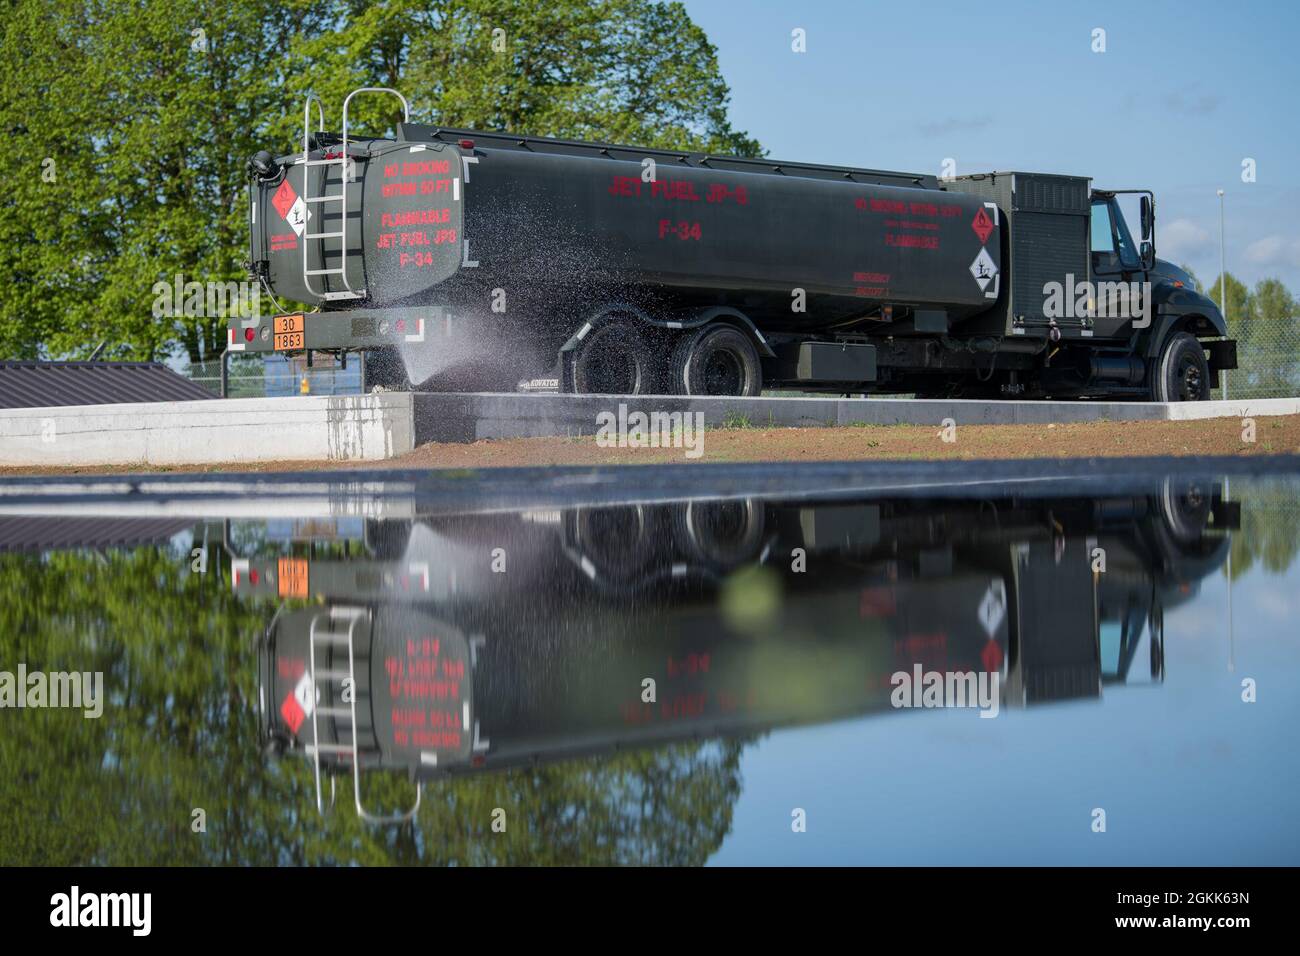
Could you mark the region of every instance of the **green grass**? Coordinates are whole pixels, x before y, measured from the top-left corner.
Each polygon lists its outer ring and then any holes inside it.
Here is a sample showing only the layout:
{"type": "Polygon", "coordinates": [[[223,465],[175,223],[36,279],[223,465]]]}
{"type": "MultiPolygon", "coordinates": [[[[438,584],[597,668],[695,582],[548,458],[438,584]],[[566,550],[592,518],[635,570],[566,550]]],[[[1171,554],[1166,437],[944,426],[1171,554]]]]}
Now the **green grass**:
{"type": "Polygon", "coordinates": [[[722,423],[719,427],[723,429],[748,429],[754,427],[749,417],[741,413],[729,410],[724,416],[722,423]]]}

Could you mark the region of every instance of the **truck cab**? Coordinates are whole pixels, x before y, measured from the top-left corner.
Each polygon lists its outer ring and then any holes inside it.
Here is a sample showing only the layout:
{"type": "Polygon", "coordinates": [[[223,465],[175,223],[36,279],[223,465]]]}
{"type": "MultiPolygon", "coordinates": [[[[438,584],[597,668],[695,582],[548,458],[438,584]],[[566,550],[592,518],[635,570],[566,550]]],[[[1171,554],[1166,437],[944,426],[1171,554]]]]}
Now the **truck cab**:
{"type": "Polygon", "coordinates": [[[1152,362],[1146,370],[1148,396],[1163,401],[1181,401],[1207,399],[1210,389],[1218,386],[1220,370],[1236,368],[1235,341],[1199,342],[1203,336],[1227,336],[1226,322],[1216,303],[1197,289],[1195,281],[1182,267],[1156,257],[1155,198],[1149,190],[1093,190],[1091,199],[1090,262],[1099,292],[1104,288],[1140,288],[1143,299],[1135,310],[1104,310],[1097,320],[1099,337],[1135,339],[1152,362]],[[1122,194],[1139,196],[1139,231],[1136,238],[1128,226],[1119,198],[1122,194]]]}

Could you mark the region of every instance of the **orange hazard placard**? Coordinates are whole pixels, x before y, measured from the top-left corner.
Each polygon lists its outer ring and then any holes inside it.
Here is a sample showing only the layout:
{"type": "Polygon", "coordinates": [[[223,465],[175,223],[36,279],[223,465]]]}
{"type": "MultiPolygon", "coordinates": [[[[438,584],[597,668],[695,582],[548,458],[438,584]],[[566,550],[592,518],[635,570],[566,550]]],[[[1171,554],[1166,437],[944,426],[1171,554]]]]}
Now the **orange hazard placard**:
{"type": "Polygon", "coordinates": [[[289,598],[305,598],[308,594],[308,563],[305,559],[282,558],[278,559],[278,593],[280,597],[289,598]]]}
{"type": "Polygon", "coordinates": [[[275,351],[293,351],[302,350],[305,346],[304,326],[305,318],[302,314],[275,315],[273,328],[274,334],[273,346],[275,351]]]}

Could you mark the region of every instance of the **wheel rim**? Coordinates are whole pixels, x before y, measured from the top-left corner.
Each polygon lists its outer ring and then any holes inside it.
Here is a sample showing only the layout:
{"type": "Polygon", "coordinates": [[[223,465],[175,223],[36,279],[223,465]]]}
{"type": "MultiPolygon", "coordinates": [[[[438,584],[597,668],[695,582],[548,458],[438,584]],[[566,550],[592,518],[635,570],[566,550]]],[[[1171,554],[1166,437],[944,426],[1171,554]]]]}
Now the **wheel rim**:
{"type": "Polygon", "coordinates": [[[1199,539],[1209,522],[1211,514],[1211,501],[1202,487],[1192,483],[1185,484],[1177,483],[1172,479],[1166,479],[1161,489],[1160,508],[1166,528],[1180,544],[1190,544],[1199,539]]]}
{"type": "Polygon", "coordinates": [[[1201,370],[1193,357],[1189,355],[1183,358],[1178,369],[1178,391],[1180,400],[1199,400],[1202,394],[1203,378],[1201,370]]]}
{"type": "Polygon", "coordinates": [[[702,372],[703,395],[738,395],[742,394],[746,374],[737,355],[729,349],[714,349],[706,358],[702,372]]]}

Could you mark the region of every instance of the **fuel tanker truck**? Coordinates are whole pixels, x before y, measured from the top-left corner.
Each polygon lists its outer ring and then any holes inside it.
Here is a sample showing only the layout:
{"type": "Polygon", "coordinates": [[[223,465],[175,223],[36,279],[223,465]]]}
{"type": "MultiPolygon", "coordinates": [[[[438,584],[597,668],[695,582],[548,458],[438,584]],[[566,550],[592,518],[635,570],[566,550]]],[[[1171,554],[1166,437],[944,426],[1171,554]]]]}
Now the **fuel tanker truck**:
{"type": "Polygon", "coordinates": [[[908,393],[923,397],[1119,397],[1168,401],[1205,400],[1237,356],[1221,313],[1183,270],[1155,256],[1155,201],[1149,190],[1096,190],[1088,177],[1001,171],[953,177],[684,152],[412,124],[406,99],[392,89],[366,88],[350,93],[343,104],[341,133],[325,132],[321,101],[308,96],[300,148],[278,156],[263,150],[250,159],[249,272],[274,303],[274,313],[229,319],[229,350],[248,353],[363,355],[366,388],[545,390],[620,394],[757,395],[765,387],[836,393],[908,393]],[[402,117],[392,138],[359,138],[348,126],[352,102],[360,95],[396,97],[402,117]],[[1138,193],[1140,224],[1135,237],[1121,212],[1120,192],[1138,193]]]}
{"type": "MultiPolygon", "coordinates": [[[[1241,512],[1216,486],[1170,479],[1155,493],[1094,496],[1036,493],[992,499],[874,496],[822,501],[740,498],[522,511],[457,511],[367,522],[362,547],[302,541],[231,561],[233,595],[266,607],[269,624],[254,642],[258,656],[260,733],[268,755],[304,757],[312,764],[319,810],[337,799],[334,777],[351,774],[354,803],[364,820],[392,820],[367,798],[360,777],[370,771],[399,771],[421,781],[693,740],[749,736],[780,727],[907,711],[897,695],[898,675],[961,674],[973,707],[981,674],[998,674],[999,694],[980,706],[1024,707],[1100,698],[1106,685],[1160,685],[1165,675],[1164,614],[1198,594],[1200,582],[1222,568],[1241,512]],[[767,592],[766,613],[736,614],[736,587],[767,592]],[[494,573],[483,559],[483,541],[500,542],[511,558],[509,574],[494,573]],[[1092,571],[1096,547],[1108,556],[1105,574],[1092,571]],[[790,566],[795,547],[806,554],[807,570],[790,566]],[[655,680],[657,699],[643,699],[647,676],[655,680]]],[[[238,537],[271,545],[270,530],[238,537]]],[[[305,533],[333,533],[324,522],[305,533]]]]}

